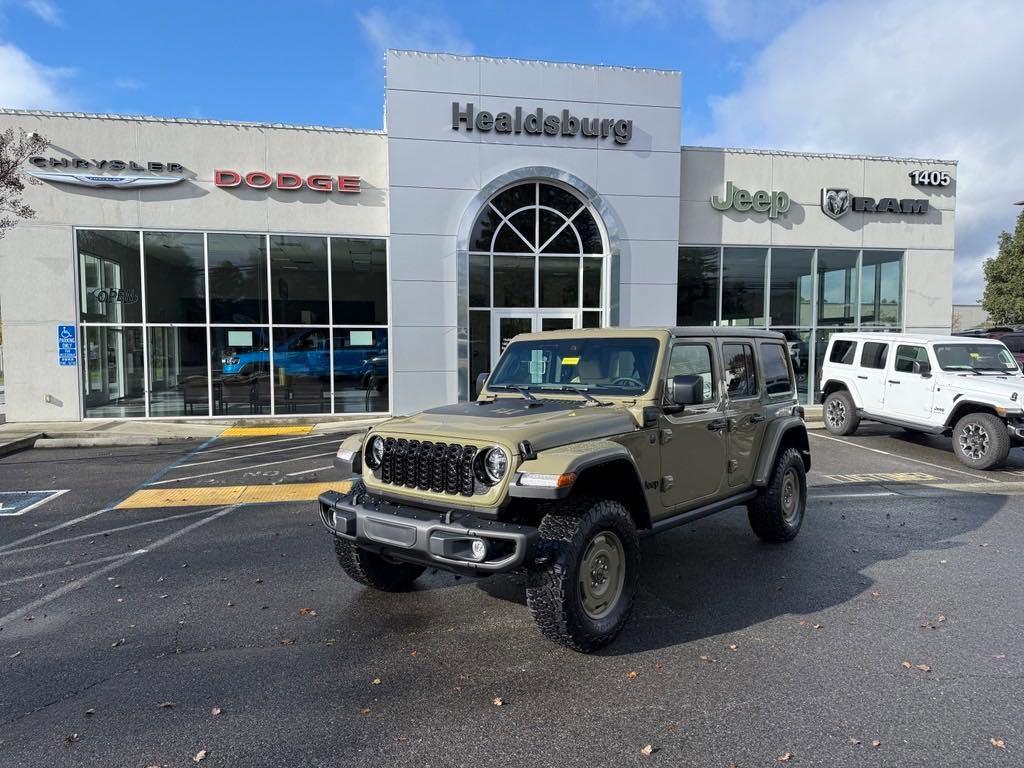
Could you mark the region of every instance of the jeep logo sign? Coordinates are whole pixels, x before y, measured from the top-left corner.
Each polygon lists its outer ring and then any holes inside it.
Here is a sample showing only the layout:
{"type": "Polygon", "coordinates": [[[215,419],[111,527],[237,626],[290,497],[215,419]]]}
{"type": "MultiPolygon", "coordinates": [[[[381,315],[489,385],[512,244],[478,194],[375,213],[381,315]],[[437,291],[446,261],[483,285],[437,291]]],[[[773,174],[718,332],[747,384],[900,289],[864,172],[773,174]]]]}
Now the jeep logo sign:
{"type": "Polygon", "coordinates": [[[752,193],[745,189],[735,187],[732,181],[726,181],[724,196],[712,196],[710,200],[712,207],[720,211],[724,211],[730,208],[743,212],[752,210],[756,212],[767,212],[769,219],[775,219],[790,208],[790,197],[784,192],[759,190],[752,193]]]}
{"type": "Polygon", "coordinates": [[[836,220],[851,210],[863,213],[878,213],[902,215],[925,214],[929,212],[929,201],[925,199],[900,199],[889,197],[877,199],[865,196],[852,196],[847,189],[829,188],[822,188],[821,205],[823,213],[836,220]]]}

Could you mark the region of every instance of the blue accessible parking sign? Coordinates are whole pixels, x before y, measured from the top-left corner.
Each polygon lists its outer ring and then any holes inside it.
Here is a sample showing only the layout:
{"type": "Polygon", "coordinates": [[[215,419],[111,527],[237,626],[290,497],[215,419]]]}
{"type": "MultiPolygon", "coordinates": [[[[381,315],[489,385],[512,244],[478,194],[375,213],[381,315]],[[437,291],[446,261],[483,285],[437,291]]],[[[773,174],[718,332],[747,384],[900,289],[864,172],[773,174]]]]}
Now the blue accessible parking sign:
{"type": "Polygon", "coordinates": [[[57,329],[58,353],[60,366],[77,366],[78,362],[78,345],[75,325],[58,325],[57,329]]]}

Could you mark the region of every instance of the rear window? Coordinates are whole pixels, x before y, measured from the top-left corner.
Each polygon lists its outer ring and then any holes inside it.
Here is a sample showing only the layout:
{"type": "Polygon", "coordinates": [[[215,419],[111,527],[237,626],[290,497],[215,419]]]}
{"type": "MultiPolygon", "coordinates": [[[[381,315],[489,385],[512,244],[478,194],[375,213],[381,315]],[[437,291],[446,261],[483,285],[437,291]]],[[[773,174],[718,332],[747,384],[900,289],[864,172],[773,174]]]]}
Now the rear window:
{"type": "Polygon", "coordinates": [[[887,343],[871,342],[866,342],[864,345],[861,358],[861,366],[866,368],[877,369],[884,369],[886,364],[888,350],[889,346],[887,343]]]}
{"type": "Polygon", "coordinates": [[[789,366],[787,362],[785,350],[781,345],[773,344],[765,344],[761,346],[762,364],[767,394],[773,396],[787,394],[793,392],[793,381],[789,366]]]}
{"type": "Polygon", "coordinates": [[[855,341],[839,339],[834,341],[829,358],[830,362],[839,364],[850,365],[854,363],[857,343],[855,341]]]}
{"type": "Polygon", "coordinates": [[[1024,353],[1024,336],[1020,335],[1009,335],[999,338],[998,340],[1004,343],[1010,352],[1017,354],[1024,353]]]}

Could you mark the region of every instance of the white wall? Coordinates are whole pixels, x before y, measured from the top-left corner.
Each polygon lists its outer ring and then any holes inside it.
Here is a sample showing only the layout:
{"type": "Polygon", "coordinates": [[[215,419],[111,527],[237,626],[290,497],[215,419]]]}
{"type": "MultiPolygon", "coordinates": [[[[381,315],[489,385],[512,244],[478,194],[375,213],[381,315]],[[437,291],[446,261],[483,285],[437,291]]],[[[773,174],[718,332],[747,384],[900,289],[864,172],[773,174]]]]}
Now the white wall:
{"type": "Polygon", "coordinates": [[[28,186],[24,198],[37,212],[36,218],[22,222],[0,241],[0,316],[3,322],[7,421],[47,421],[78,420],[82,414],[78,368],[58,366],[56,324],[77,322],[76,279],[73,227],[238,230],[262,232],[387,236],[387,169],[386,138],[382,133],[148,119],[108,118],[63,114],[0,114],[0,131],[12,126],[38,132],[51,141],[46,156],[176,162],[185,165],[187,180],[174,185],[147,189],[96,189],[44,182],[28,186]],[[361,194],[217,188],[212,183],[215,169],[362,176],[361,194]]]}
{"type": "Polygon", "coordinates": [[[397,365],[392,385],[395,412],[405,413],[458,399],[458,339],[456,237],[461,220],[474,196],[494,180],[518,169],[542,166],[570,173],[595,191],[614,216],[620,254],[619,325],[667,325],[675,322],[679,173],[680,74],[669,72],[393,51],[387,52],[386,113],[391,191],[390,210],[393,326],[390,352],[397,365]],[[632,140],[626,145],[579,136],[509,135],[452,130],[451,102],[495,112],[521,105],[526,111],[542,106],[547,114],[567,108],[578,117],[602,116],[634,120],[632,140]]]}

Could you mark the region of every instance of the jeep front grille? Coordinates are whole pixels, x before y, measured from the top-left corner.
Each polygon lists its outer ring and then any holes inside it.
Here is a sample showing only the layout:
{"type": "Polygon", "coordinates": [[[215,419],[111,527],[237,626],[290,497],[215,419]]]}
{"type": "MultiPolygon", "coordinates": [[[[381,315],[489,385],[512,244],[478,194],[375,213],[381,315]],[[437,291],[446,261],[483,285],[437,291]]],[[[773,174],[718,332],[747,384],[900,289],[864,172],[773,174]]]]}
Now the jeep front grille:
{"type": "Polygon", "coordinates": [[[388,437],[385,441],[385,447],[379,470],[379,479],[386,484],[455,495],[473,497],[475,484],[473,463],[477,453],[477,446],[453,444],[388,437]]]}

